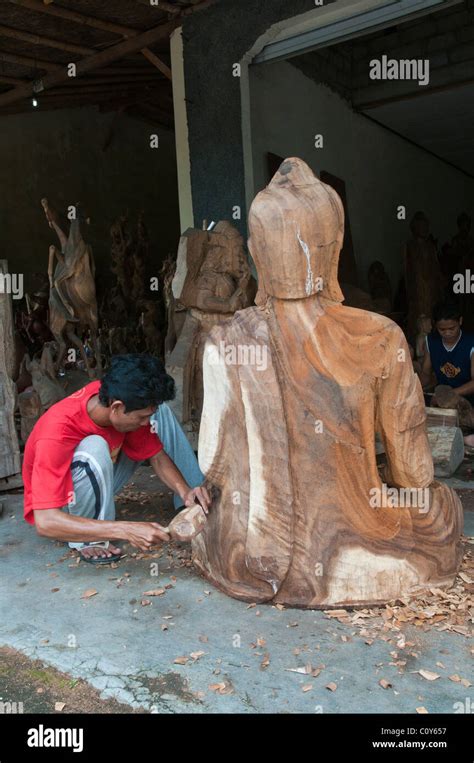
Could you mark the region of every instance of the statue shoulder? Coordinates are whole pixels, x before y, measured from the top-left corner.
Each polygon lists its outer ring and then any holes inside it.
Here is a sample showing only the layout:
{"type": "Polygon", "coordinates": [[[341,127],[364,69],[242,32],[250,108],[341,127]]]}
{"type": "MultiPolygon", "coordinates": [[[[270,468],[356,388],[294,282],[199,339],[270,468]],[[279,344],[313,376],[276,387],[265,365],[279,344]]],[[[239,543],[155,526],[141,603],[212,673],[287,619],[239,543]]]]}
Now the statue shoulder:
{"type": "Polygon", "coordinates": [[[214,343],[222,341],[239,343],[252,342],[264,343],[268,341],[268,327],[263,309],[256,306],[252,306],[238,311],[228,320],[213,327],[209,333],[208,340],[214,343]]]}

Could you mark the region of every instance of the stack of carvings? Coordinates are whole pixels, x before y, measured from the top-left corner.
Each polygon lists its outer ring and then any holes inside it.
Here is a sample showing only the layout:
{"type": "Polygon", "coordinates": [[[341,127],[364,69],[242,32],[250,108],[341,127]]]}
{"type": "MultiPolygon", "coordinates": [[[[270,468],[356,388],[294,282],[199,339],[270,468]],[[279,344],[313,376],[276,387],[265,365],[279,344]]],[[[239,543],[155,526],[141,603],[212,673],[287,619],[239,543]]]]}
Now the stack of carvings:
{"type": "Polygon", "coordinates": [[[143,351],[156,356],[163,356],[163,325],[165,319],[163,305],[158,298],[158,288],[153,300],[150,289],[146,287],[146,268],[149,252],[149,239],[142,212],[133,228],[130,224],[128,214],[121,215],[111,227],[111,269],[116,278],[116,283],[105,295],[101,308],[102,321],[103,349],[107,357],[130,352],[143,351]]]}

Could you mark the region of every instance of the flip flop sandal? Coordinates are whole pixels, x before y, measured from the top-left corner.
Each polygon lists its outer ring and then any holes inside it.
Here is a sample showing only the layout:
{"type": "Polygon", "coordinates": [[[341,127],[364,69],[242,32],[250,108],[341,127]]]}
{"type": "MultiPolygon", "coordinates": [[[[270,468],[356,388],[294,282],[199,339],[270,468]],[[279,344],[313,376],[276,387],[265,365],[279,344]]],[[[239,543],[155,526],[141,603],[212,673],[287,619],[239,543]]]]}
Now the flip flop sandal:
{"type": "Polygon", "coordinates": [[[107,564],[113,562],[118,561],[122,558],[122,554],[116,554],[108,556],[93,558],[87,558],[83,556],[81,552],[85,549],[89,549],[97,546],[108,550],[109,545],[109,541],[105,542],[93,542],[83,546],[79,550],[81,560],[93,564],[107,564]]]}

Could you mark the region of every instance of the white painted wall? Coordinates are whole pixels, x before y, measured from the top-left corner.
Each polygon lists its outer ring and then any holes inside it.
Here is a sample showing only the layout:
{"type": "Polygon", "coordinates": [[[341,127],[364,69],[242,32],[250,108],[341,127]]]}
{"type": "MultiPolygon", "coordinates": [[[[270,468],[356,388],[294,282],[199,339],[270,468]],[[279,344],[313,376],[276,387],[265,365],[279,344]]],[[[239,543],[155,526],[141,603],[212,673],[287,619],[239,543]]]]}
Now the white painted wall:
{"type": "Polygon", "coordinates": [[[250,90],[253,170],[256,194],[267,183],[267,164],[266,153],[270,151],[283,157],[298,156],[305,160],[317,174],[323,169],[345,180],[354,247],[361,287],[367,287],[367,269],[372,261],[378,259],[383,261],[395,290],[401,270],[401,247],[409,236],[408,222],[415,211],[422,208],[430,218],[432,231],[442,244],[456,233],[456,216],[464,209],[473,214],[474,182],[463,174],[360,115],[354,113],[347,102],[323,85],[318,85],[286,61],[250,67],[250,90]],[[402,204],[407,207],[407,221],[397,221],[396,207],[402,204]],[[314,148],[314,137],[318,132],[324,135],[324,149],[314,148]]]}

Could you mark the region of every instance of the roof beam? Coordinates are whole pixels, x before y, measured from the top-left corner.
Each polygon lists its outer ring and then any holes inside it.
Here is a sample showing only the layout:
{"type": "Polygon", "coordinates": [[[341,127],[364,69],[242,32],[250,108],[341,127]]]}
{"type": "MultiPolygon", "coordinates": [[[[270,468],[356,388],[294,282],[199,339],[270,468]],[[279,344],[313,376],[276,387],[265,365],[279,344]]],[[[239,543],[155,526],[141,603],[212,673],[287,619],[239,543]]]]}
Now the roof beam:
{"type": "Polygon", "coordinates": [[[3,83],[13,85],[21,85],[25,83],[25,80],[0,74],[0,83],[3,83]]]}
{"type": "Polygon", "coordinates": [[[91,84],[88,80],[72,88],[67,87],[61,88],[56,88],[43,96],[38,98],[40,106],[42,102],[48,99],[65,96],[69,96],[73,97],[78,94],[111,93],[109,94],[124,92],[137,91],[141,94],[152,93],[158,93],[156,82],[145,81],[138,83],[134,81],[121,83],[105,83],[91,84]]]}
{"type": "MultiPolygon", "coordinates": [[[[52,4],[46,5],[40,0],[8,0],[12,3],[29,9],[41,13],[64,19],[84,26],[118,35],[127,39],[136,36],[140,34],[139,30],[134,29],[107,21],[103,21],[93,17],[52,4]]],[[[154,53],[147,48],[143,48],[141,52],[145,58],[149,61],[165,75],[170,80],[172,79],[171,74],[171,69],[154,53]]],[[[180,9],[176,10],[176,6],[171,6],[175,15],[180,13],[180,9]]],[[[157,6],[159,10],[166,10],[160,0],[159,6],[157,6]]],[[[95,51],[88,50],[87,53],[94,53],[95,51]]]]}
{"type": "Polygon", "coordinates": [[[1,51],[0,52],[0,61],[16,64],[32,69],[37,70],[35,69],[50,71],[55,71],[60,67],[62,71],[62,66],[59,65],[50,61],[46,61],[1,51]]]}
{"type": "MultiPolygon", "coordinates": [[[[171,21],[153,28],[119,43],[100,52],[75,62],[77,77],[94,69],[105,66],[120,59],[129,54],[153,44],[160,39],[168,37],[175,27],[175,22],[171,21]]],[[[56,71],[52,71],[36,82],[31,82],[13,89],[0,95],[0,107],[55,86],[70,79],[67,65],[63,65],[56,71]]]]}
{"type": "Polygon", "coordinates": [[[149,7],[154,7],[158,10],[166,11],[174,15],[185,16],[190,15],[196,12],[203,10],[212,5],[217,1],[215,0],[202,0],[202,2],[197,3],[186,6],[179,6],[171,4],[162,0],[158,0],[158,4],[155,6],[151,6],[150,0],[138,0],[139,3],[146,5],[149,7]]]}
{"type": "Polygon", "coordinates": [[[161,72],[171,81],[172,77],[171,69],[155,54],[150,50],[146,48],[142,48],[141,52],[145,58],[149,61],[161,72]]]}
{"type": "Polygon", "coordinates": [[[138,33],[137,30],[132,30],[128,27],[88,16],[81,13],[52,4],[46,5],[40,0],[8,0],[10,3],[24,7],[34,11],[52,16],[73,22],[77,24],[120,35],[127,38],[138,33]]]}
{"type": "Polygon", "coordinates": [[[135,67],[123,66],[112,68],[111,67],[101,68],[90,72],[90,76],[100,76],[104,74],[116,77],[129,74],[141,76],[145,74],[149,76],[158,74],[152,71],[146,66],[137,66],[135,67]]]}
{"type": "Polygon", "coordinates": [[[0,36],[23,41],[31,44],[40,46],[42,45],[50,48],[62,50],[82,55],[89,55],[97,52],[92,48],[65,42],[42,36],[0,25],[0,36]]]}
{"type": "MultiPolygon", "coordinates": [[[[75,81],[69,82],[63,89],[59,86],[47,92],[46,97],[53,96],[60,92],[66,92],[73,94],[81,89],[85,86],[98,87],[102,85],[106,85],[110,87],[134,87],[145,84],[155,87],[162,87],[167,81],[162,78],[158,78],[151,73],[149,73],[118,78],[119,77],[103,76],[80,78],[76,83],[75,81]]],[[[25,84],[29,81],[27,80],[0,74],[0,84],[21,85],[25,84]]]]}
{"type": "MultiPolygon", "coordinates": [[[[139,75],[127,76],[119,78],[106,75],[95,77],[90,76],[77,79],[77,82],[70,82],[62,87],[71,92],[84,85],[92,85],[109,84],[113,86],[128,85],[139,85],[144,83],[159,87],[167,86],[167,82],[164,78],[156,77],[153,71],[149,70],[147,75],[139,75]]],[[[46,91],[50,94],[54,94],[62,86],[58,86],[50,91],[46,91]]]]}

